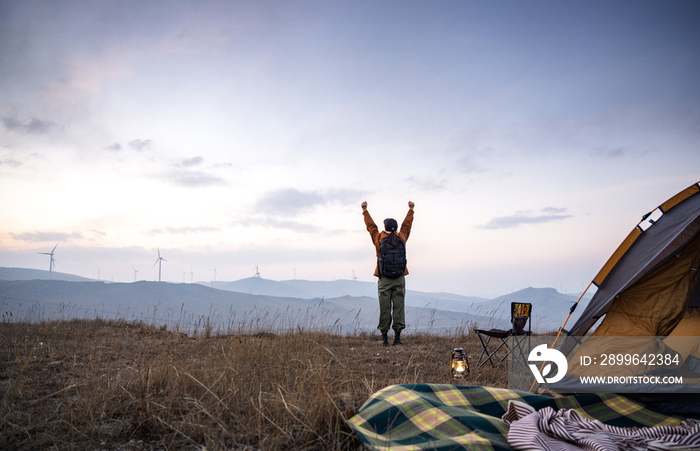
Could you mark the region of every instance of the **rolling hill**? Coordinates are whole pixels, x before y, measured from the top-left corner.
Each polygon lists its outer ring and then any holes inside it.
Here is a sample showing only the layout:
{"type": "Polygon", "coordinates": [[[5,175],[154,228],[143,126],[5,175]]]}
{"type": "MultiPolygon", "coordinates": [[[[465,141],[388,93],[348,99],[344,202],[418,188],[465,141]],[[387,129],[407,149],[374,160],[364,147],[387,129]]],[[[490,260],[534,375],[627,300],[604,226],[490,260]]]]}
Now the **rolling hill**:
{"type": "MultiPolygon", "coordinates": [[[[276,332],[301,328],[306,330],[331,329],[340,333],[344,332],[375,329],[378,316],[377,299],[366,297],[350,297],[302,299],[249,294],[215,289],[196,284],[177,284],[143,281],[131,283],[79,282],[53,280],[24,280],[0,281],[0,310],[3,320],[22,320],[34,322],[56,319],[92,318],[136,320],[188,331],[209,327],[218,332],[225,333],[238,330],[276,332]]],[[[467,313],[407,306],[406,311],[408,329],[442,332],[485,322],[487,318],[479,318],[467,313]]]]}
{"type": "MultiPolygon", "coordinates": [[[[49,280],[49,271],[23,268],[16,268],[0,267],[0,280],[49,280]]],[[[55,271],[52,271],[51,276],[51,280],[58,280],[79,282],[80,281],[90,281],[91,279],[55,271]]]]}
{"type": "MultiPolygon", "coordinates": [[[[294,297],[303,299],[326,298],[332,298],[348,296],[377,298],[377,282],[365,282],[342,279],[331,281],[319,281],[297,280],[277,281],[255,277],[251,277],[230,282],[198,282],[204,285],[222,290],[253,294],[273,296],[294,297]]],[[[406,299],[407,305],[418,307],[428,307],[435,308],[437,302],[444,310],[456,310],[448,307],[458,307],[456,311],[466,311],[462,307],[488,301],[487,298],[464,296],[448,293],[430,293],[417,291],[408,289],[406,299]]]]}
{"type": "MultiPolygon", "coordinates": [[[[48,281],[48,271],[13,268],[0,268],[0,306],[5,314],[22,315],[31,321],[55,318],[93,317],[134,319],[190,329],[205,322],[222,330],[233,327],[284,328],[303,326],[307,328],[334,327],[344,330],[373,330],[376,326],[378,309],[375,283],[348,280],[320,281],[295,280],[276,281],[254,277],[231,282],[180,284],[141,281],[132,283],[106,283],[54,272],[48,281]]],[[[577,297],[560,293],[552,288],[527,288],[492,300],[446,293],[430,293],[408,290],[406,301],[406,315],[409,328],[438,331],[473,326],[481,328],[508,327],[510,302],[528,302],[533,304],[533,330],[541,332],[559,329],[577,297]]],[[[584,310],[581,305],[574,316],[584,310]]]]}

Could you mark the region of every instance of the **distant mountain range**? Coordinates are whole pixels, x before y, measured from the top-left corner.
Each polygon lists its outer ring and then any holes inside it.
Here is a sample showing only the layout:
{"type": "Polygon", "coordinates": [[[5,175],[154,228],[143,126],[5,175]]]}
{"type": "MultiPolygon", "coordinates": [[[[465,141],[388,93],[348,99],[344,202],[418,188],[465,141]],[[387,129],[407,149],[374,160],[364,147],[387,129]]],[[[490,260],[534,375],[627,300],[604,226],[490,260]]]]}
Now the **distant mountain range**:
{"type": "MultiPolygon", "coordinates": [[[[238,328],[273,330],[302,327],[307,329],[332,328],[337,331],[374,330],[378,317],[376,283],[349,280],[319,281],[296,280],[276,281],[254,277],[228,282],[181,284],[139,281],[132,283],[108,283],[56,272],[52,273],[50,281],[48,271],[17,268],[0,268],[0,308],[5,316],[13,312],[13,317],[32,321],[56,318],[96,317],[138,320],[191,330],[204,324],[223,332],[238,328]]],[[[407,330],[455,331],[460,328],[508,328],[511,302],[528,302],[533,304],[532,329],[539,332],[558,330],[578,296],[559,293],[553,288],[528,288],[492,300],[446,293],[430,293],[408,290],[406,300],[407,330]]],[[[576,313],[584,311],[581,304],[576,313]]],[[[575,321],[575,313],[568,326],[575,321]]]]}
{"type": "MultiPolygon", "coordinates": [[[[291,297],[304,299],[325,298],[333,298],[347,296],[377,298],[377,283],[348,280],[320,281],[297,280],[277,281],[255,277],[251,277],[236,281],[228,282],[197,282],[203,285],[222,290],[261,295],[291,297]]],[[[485,298],[464,296],[447,293],[428,293],[412,290],[407,290],[406,301],[411,306],[437,308],[439,303],[440,309],[455,310],[447,307],[451,305],[462,307],[475,303],[482,303],[490,299],[485,298]]],[[[467,311],[460,308],[456,311],[467,311]]]]}
{"type": "MultiPolygon", "coordinates": [[[[568,314],[571,306],[576,302],[578,296],[563,294],[552,288],[534,288],[530,287],[510,294],[491,299],[458,295],[449,293],[429,293],[411,290],[407,290],[406,301],[407,306],[424,308],[429,310],[452,311],[505,321],[510,321],[510,302],[525,302],[533,304],[533,330],[550,330],[559,328],[568,314]]],[[[329,282],[299,280],[277,281],[253,277],[231,282],[211,282],[206,285],[217,289],[244,293],[274,296],[294,297],[303,299],[326,298],[333,298],[345,296],[361,296],[377,299],[377,287],[376,283],[347,280],[337,280],[329,282]]],[[[575,313],[581,313],[584,305],[579,305],[575,313]]],[[[579,315],[573,314],[569,326],[579,315]]],[[[592,296],[588,296],[581,303],[585,304],[592,296]]]]}
{"type": "MultiPolygon", "coordinates": [[[[33,269],[0,267],[0,280],[49,280],[49,271],[33,269]]],[[[95,279],[91,279],[69,274],[52,271],[51,276],[53,280],[74,281],[92,281],[95,279]]]]}

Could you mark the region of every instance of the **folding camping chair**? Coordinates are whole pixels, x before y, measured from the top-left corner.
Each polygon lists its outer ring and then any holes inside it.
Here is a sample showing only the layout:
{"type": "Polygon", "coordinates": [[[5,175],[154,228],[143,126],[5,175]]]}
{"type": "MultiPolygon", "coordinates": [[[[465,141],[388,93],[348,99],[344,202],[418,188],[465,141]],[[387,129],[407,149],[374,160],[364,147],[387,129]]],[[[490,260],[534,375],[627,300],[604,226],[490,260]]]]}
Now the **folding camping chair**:
{"type": "Polygon", "coordinates": [[[511,305],[511,322],[512,326],[511,330],[495,329],[485,330],[477,329],[476,332],[481,342],[483,349],[476,366],[477,369],[484,365],[487,361],[494,367],[497,365],[491,360],[494,359],[506,370],[504,362],[512,352],[517,352],[518,357],[525,356],[524,342],[531,336],[531,317],[532,305],[529,303],[521,303],[513,302],[511,305]],[[501,348],[505,348],[505,355],[499,357],[498,352],[501,348]],[[491,342],[492,338],[496,341],[492,346],[491,342]],[[527,330],[524,329],[527,324],[527,330]]]}

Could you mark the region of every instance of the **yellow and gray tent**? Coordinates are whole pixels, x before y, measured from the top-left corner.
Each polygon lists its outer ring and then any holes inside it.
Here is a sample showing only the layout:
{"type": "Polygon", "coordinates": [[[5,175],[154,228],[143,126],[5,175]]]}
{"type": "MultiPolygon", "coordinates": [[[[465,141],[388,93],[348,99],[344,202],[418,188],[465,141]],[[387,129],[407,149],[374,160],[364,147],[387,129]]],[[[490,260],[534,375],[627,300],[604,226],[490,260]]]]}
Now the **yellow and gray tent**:
{"type": "MultiPolygon", "coordinates": [[[[601,318],[606,317],[594,333],[600,335],[626,335],[633,336],[646,335],[667,336],[688,315],[695,315],[700,305],[700,288],[696,289],[697,272],[700,256],[700,185],[696,183],[660,205],[657,210],[662,214],[645,229],[640,222],[625,239],[592,281],[598,289],[579,319],[569,332],[569,336],[584,336],[601,318]]],[[[562,349],[567,350],[566,343],[562,349]]]]}
{"type": "MultiPolygon", "coordinates": [[[[633,349],[633,340],[649,337],[649,349],[673,350],[680,355],[679,369],[691,376],[700,376],[700,284],[696,283],[700,264],[700,184],[696,183],[680,192],[643,217],[608,260],[593,280],[597,290],[578,320],[571,328],[560,350],[568,357],[570,370],[567,375],[593,369],[577,367],[583,354],[590,353],[585,347],[592,337],[629,337],[629,341],[620,348],[610,351],[623,354],[633,349]],[[583,345],[577,346],[585,338],[583,345]]],[[[633,372],[641,368],[630,368],[633,372]]]]}

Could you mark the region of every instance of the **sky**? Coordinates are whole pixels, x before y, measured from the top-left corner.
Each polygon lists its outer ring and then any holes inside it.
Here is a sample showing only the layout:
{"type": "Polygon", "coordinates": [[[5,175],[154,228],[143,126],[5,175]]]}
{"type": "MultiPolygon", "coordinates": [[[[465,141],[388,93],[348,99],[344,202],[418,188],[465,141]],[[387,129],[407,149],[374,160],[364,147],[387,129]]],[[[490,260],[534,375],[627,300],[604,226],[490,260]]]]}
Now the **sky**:
{"type": "Polygon", "coordinates": [[[0,266],[50,269],[47,254],[55,247],[56,271],[107,281],[158,280],[158,251],[162,257],[162,281],[175,282],[238,280],[256,274],[275,280],[374,280],[375,252],[364,224],[360,206],[364,200],[377,225],[387,217],[403,220],[409,200],[415,202],[415,218],[408,244],[408,289],[494,298],[527,287],[552,287],[569,294],[582,291],[643,214],[700,179],[700,3],[693,1],[304,1],[0,1],[0,266]]]}

